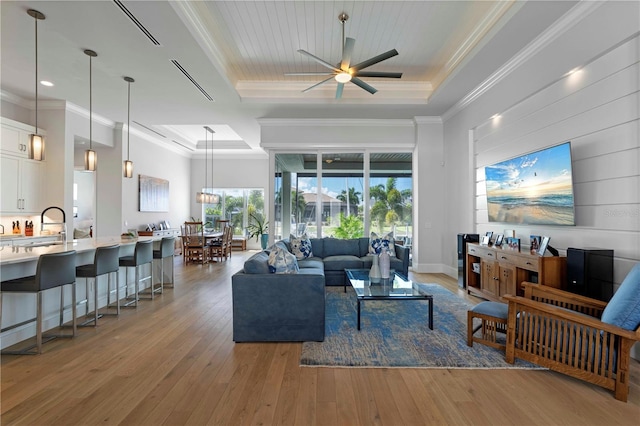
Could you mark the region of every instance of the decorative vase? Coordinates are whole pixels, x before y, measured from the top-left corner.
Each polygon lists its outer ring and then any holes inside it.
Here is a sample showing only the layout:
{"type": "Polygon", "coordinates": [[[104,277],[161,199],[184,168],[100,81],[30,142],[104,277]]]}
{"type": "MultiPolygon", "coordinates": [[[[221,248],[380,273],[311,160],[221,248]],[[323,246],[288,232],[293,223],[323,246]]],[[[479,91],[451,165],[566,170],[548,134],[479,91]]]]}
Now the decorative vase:
{"type": "Polygon", "coordinates": [[[369,279],[372,284],[376,284],[380,282],[381,278],[380,270],[378,260],[378,256],[373,255],[372,258],[373,261],[372,266],[369,272],[369,279]]]}
{"type": "Polygon", "coordinates": [[[261,237],[261,246],[264,251],[267,247],[269,236],[269,234],[262,234],[261,237]]]}
{"type": "Polygon", "coordinates": [[[380,274],[382,279],[390,279],[390,255],[387,249],[383,248],[381,252],[378,257],[379,257],[379,264],[380,274]]]}

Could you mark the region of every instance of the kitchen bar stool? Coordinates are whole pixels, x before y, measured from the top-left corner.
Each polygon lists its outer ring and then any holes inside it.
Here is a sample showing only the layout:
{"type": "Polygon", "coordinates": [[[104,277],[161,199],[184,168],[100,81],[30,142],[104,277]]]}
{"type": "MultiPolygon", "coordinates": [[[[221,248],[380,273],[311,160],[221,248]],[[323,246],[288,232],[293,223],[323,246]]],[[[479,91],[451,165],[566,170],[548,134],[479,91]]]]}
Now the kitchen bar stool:
{"type": "MultiPolygon", "coordinates": [[[[171,269],[172,273],[171,282],[169,287],[174,288],[174,270],[173,261],[175,246],[175,237],[163,237],[161,241],[159,250],[153,250],[153,259],[159,259],[161,264],[161,279],[159,292],[162,293],[165,284],[164,281],[164,264],[166,258],[172,258],[172,265],[171,269]]],[[[158,291],[153,288],[153,279],[152,282],[152,291],[158,291]]]]}
{"type": "MultiPolygon", "coordinates": [[[[125,307],[136,307],[140,298],[139,295],[139,286],[141,281],[151,280],[151,275],[140,277],[140,267],[147,264],[151,264],[153,259],[153,240],[149,240],[145,241],[138,241],[135,246],[134,253],[132,256],[124,256],[119,258],[119,267],[127,267],[125,277],[126,297],[128,300],[128,268],[133,267],[135,270],[135,292],[132,300],[124,304],[125,307]]],[[[151,292],[151,298],[153,298],[153,292],[151,292]]]]}
{"type": "Polygon", "coordinates": [[[42,344],[57,337],[73,338],[76,333],[76,303],[75,272],[76,250],[59,253],[45,254],[39,256],[36,268],[36,275],[0,282],[0,319],[1,315],[2,297],[4,293],[28,293],[35,294],[37,300],[36,317],[0,330],[2,332],[16,328],[35,321],[36,325],[36,343],[24,349],[16,351],[2,351],[3,354],[40,354],[42,350],[42,344]],[[42,331],[43,313],[43,291],[58,287],[60,288],[60,317],[59,326],[63,327],[64,305],[64,286],[71,284],[72,294],[72,334],[43,335],[42,331]],[[30,350],[36,348],[35,352],[30,350]]]}
{"type": "Polygon", "coordinates": [[[119,315],[119,303],[116,304],[117,312],[100,314],[98,307],[98,277],[107,273],[108,278],[107,289],[107,309],[110,305],[111,285],[111,277],[114,272],[116,275],[116,285],[115,289],[117,302],[119,299],[119,286],[118,282],[119,258],[119,250],[120,246],[116,244],[111,246],[102,247],[98,247],[95,252],[94,261],[92,264],[87,264],[76,267],[76,277],[85,278],[86,298],[78,304],[87,303],[86,314],[87,320],[78,326],[87,326],[93,323],[93,326],[97,326],[98,318],[104,315],[119,315]],[[94,314],[92,318],[89,318],[89,278],[93,278],[94,306],[94,314]]]}

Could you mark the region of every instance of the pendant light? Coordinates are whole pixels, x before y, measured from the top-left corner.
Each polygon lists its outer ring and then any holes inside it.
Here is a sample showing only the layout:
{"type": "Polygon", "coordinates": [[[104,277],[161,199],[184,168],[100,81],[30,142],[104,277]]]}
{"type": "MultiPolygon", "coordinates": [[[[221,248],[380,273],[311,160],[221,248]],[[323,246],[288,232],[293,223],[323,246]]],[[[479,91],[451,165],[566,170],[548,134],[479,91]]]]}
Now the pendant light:
{"type": "Polygon", "coordinates": [[[30,8],[27,12],[30,16],[34,18],[35,24],[35,132],[30,137],[28,155],[30,159],[40,161],[44,160],[44,137],[38,134],[38,32],[37,28],[38,20],[44,20],[45,16],[40,12],[30,8]]]}
{"type": "Polygon", "coordinates": [[[97,57],[97,53],[95,51],[86,49],[84,52],[89,58],[89,93],[90,97],[89,108],[89,118],[90,122],[89,131],[89,149],[85,151],[85,171],[95,171],[97,167],[97,156],[96,152],[92,150],[92,61],[93,57],[97,57]]]}
{"type": "Polygon", "coordinates": [[[128,91],[127,124],[127,158],[124,162],[123,167],[123,174],[125,178],[132,178],[133,174],[133,163],[130,159],[130,86],[135,80],[130,77],[124,77],[124,79],[128,84],[128,91]]]}

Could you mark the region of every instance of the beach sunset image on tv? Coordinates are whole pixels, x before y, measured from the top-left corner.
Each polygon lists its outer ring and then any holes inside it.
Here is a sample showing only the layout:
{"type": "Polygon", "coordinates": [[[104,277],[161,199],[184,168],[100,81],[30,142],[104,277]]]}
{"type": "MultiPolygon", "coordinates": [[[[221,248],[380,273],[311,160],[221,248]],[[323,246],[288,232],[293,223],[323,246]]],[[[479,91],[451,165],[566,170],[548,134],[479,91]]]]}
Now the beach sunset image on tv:
{"type": "Polygon", "coordinates": [[[488,213],[489,221],[496,222],[531,224],[575,225],[570,142],[559,145],[485,167],[488,213]]]}

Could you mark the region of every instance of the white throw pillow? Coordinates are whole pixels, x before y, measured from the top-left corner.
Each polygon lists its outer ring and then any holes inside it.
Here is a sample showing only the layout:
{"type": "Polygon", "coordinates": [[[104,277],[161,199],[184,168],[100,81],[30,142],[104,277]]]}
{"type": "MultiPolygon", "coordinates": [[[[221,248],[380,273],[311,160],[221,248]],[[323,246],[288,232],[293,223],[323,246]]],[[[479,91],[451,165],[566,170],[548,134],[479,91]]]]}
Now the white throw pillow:
{"type": "Polygon", "coordinates": [[[298,274],[299,269],[296,257],[280,246],[274,245],[269,255],[268,262],[270,272],[278,274],[298,274]]]}

